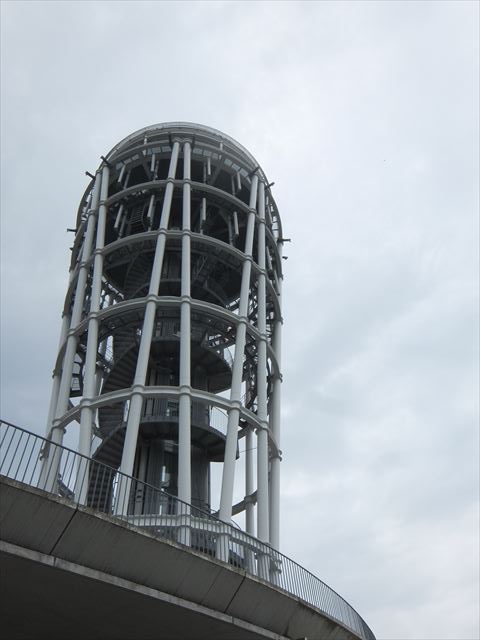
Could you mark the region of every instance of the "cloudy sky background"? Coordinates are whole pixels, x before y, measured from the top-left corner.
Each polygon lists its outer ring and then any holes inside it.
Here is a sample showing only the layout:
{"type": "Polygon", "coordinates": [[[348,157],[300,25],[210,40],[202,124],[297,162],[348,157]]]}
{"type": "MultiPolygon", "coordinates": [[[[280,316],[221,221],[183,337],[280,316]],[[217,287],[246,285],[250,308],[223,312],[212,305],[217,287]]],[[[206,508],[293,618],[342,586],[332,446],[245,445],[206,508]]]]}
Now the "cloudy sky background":
{"type": "Polygon", "coordinates": [[[2,4],[2,417],[43,434],[67,277],[70,245],[78,201],[100,157],[124,136],[150,123],[187,120],[213,126],[237,139],[257,157],[272,182],[287,238],[284,295],[283,497],[282,550],[335,588],[362,614],[380,640],[476,640],[480,637],[478,603],[478,173],[479,169],[478,88],[479,4],[472,2],[369,2],[273,3],[7,2],[2,4]]]}

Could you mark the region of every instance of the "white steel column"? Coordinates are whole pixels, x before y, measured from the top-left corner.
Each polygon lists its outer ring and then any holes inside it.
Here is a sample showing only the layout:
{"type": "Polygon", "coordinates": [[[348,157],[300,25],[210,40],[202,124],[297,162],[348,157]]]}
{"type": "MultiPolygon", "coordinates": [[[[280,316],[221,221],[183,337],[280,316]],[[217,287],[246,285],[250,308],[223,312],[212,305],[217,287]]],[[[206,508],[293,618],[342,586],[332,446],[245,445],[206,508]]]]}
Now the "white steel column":
{"type": "Polygon", "coordinates": [[[150,230],[151,230],[153,222],[153,216],[155,204],[155,196],[153,193],[150,198],[148,210],[147,214],[148,228],[150,230]]]}
{"type": "Polygon", "coordinates": [[[260,269],[257,281],[257,327],[261,337],[257,342],[257,414],[262,423],[262,428],[257,428],[257,537],[264,542],[269,542],[269,510],[268,487],[268,467],[269,463],[268,448],[267,382],[267,345],[266,322],[266,296],[265,261],[265,184],[260,180],[258,190],[258,225],[257,230],[258,248],[258,265],[260,269]]]}
{"type": "Polygon", "coordinates": [[[204,227],[206,220],[206,199],[204,196],[202,199],[201,206],[200,227],[200,233],[203,234],[204,232],[204,227]]]}
{"type": "MultiPolygon", "coordinates": [[[[49,438],[56,409],[57,404],[61,378],[61,371],[54,371],[52,385],[46,429],[46,438],[49,438]]],[[[49,456],[49,444],[45,443],[40,453],[40,459],[42,462],[41,471],[39,481],[39,486],[43,488],[45,484],[46,475],[48,467],[47,460],[49,456]]],[[[70,315],[64,314],[62,320],[62,324],[59,342],[58,351],[60,350],[66,340],[71,320],[70,315]]]]}
{"type": "MultiPolygon", "coordinates": [[[[182,228],[181,290],[180,323],[180,356],[179,379],[180,392],[179,405],[178,463],[178,498],[190,506],[191,500],[191,361],[191,315],[190,298],[191,290],[190,275],[191,271],[190,238],[191,214],[191,146],[189,142],[185,142],[183,146],[184,158],[182,228]]],[[[190,532],[188,526],[181,528],[179,541],[188,545],[190,541],[190,532]]],[[[184,507],[184,511],[189,511],[189,507],[184,507]]],[[[184,514],[188,517],[189,513],[184,514]]]]}
{"type": "MultiPolygon", "coordinates": [[[[245,245],[239,305],[239,315],[236,333],[234,360],[232,374],[231,395],[230,399],[231,407],[229,411],[223,469],[219,517],[223,521],[230,522],[232,513],[232,507],[236,454],[238,438],[238,423],[240,411],[241,391],[244,355],[246,339],[246,327],[248,320],[248,308],[255,219],[258,182],[258,176],[254,174],[252,179],[245,245]]],[[[228,545],[223,541],[216,553],[223,560],[228,562],[228,545]]]]}
{"type": "Polygon", "coordinates": [[[88,459],[91,454],[92,426],[95,411],[89,406],[89,401],[94,398],[97,390],[96,366],[98,349],[98,333],[99,325],[97,315],[100,309],[102,286],[103,265],[104,259],[102,253],[105,243],[105,234],[107,210],[105,202],[108,196],[109,174],[109,166],[104,164],[102,172],[102,178],[100,202],[98,218],[91,293],[90,300],[90,310],[87,333],[86,359],[84,369],[84,384],[82,406],[80,417],[80,428],[78,450],[86,459],[79,458],[75,491],[77,499],[83,504],[87,498],[88,480],[88,459]]]}
{"type": "MultiPolygon", "coordinates": [[[[254,501],[252,495],[254,492],[254,431],[252,425],[247,425],[246,430],[245,445],[246,449],[245,454],[246,457],[245,462],[245,525],[246,531],[250,536],[255,536],[255,524],[254,501]]],[[[245,568],[251,573],[255,573],[255,553],[250,549],[245,549],[245,568]]]]}
{"type": "MultiPolygon", "coordinates": [[[[276,320],[273,336],[273,348],[279,369],[278,375],[275,375],[273,383],[273,392],[270,413],[270,426],[274,440],[278,448],[278,452],[272,458],[271,463],[270,486],[270,540],[271,544],[275,549],[279,550],[280,534],[280,464],[281,460],[280,445],[280,418],[281,396],[281,343],[282,319],[281,316],[276,320]]],[[[280,277],[278,284],[278,298],[281,314],[281,293],[282,277],[280,277]]],[[[282,245],[280,242],[278,245],[280,260],[282,255],[282,245]]]]}
{"type": "Polygon", "coordinates": [[[254,510],[254,505],[253,500],[251,497],[254,492],[254,437],[252,425],[247,425],[246,429],[245,445],[246,449],[245,454],[245,497],[246,503],[245,508],[246,514],[245,518],[246,532],[251,535],[255,535],[254,510]]]}
{"type": "MultiPolygon", "coordinates": [[[[46,437],[49,438],[52,425],[55,414],[58,401],[58,396],[60,385],[61,375],[61,371],[58,371],[53,374],[52,388],[49,406],[49,409],[46,428],[46,437]]],[[[71,316],[65,313],[63,314],[61,330],[58,348],[59,352],[67,337],[69,328],[71,323],[71,316]]]]}
{"type": "MultiPolygon", "coordinates": [[[[56,411],[61,378],[62,368],[55,368],[52,378],[53,378],[46,429],[46,438],[49,438],[56,411]]],[[[71,314],[64,309],[62,316],[62,323],[60,337],[57,352],[59,352],[67,338],[68,333],[71,323],[71,314]]],[[[89,209],[95,209],[98,205],[100,189],[98,182],[94,182],[94,186],[88,199],[89,203],[89,209]]],[[[75,268],[71,265],[69,279],[69,289],[74,278],[75,268]]],[[[98,179],[100,179],[100,175],[97,175],[98,179]]],[[[77,234],[80,232],[77,229],[77,234]]]]}
{"type": "MultiPolygon", "coordinates": [[[[179,151],[179,143],[177,140],[173,145],[163,203],[158,236],[157,240],[148,296],[146,306],[134,381],[132,390],[120,471],[128,476],[132,475],[137,440],[143,400],[143,393],[145,383],[155,319],[157,302],[166,243],[166,233],[168,228],[174,185],[174,181],[179,151]]],[[[121,509],[126,509],[129,502],[123,499],[118,501],[121,509]]]]}
{"type": "Polygon", "coordinates": [[[58,426],[58,422],[67,411],[69,402],[74,361],[77,347],[78,339],[74,332],[81,320],[83,310],[89,266],[86,264],[90,257],[96,222],[97,209],[100,191],[101,174],[99,169],[95,177],[94,189],[92,201],[92,207],[88,214],[87,226],[82,249],[82,257],[77,278],[73,307],[67,341],[64,355],[56,408],[51,430],[51,440],[54,449],[53,453],[54,459],[50,453],[43,458],[43,466],[48,467],[48,476],[45,481],[47,490],[53,491],[56,483],[60,458],[60,451],[55,445],[61,445],[63,441],[64,429],[58,426]]]}

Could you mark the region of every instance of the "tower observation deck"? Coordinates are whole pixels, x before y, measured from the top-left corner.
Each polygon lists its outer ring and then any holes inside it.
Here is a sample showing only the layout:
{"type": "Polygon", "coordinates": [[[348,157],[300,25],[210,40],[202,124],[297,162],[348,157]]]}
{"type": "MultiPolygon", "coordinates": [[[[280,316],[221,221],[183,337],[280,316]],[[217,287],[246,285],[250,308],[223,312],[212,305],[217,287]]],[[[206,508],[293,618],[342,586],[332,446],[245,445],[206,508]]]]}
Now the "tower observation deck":
{"type": "Polygon", "coordinates": [[[376,640],[358,613],[332,589],[279,551],[281,341],[282,225],[268,179],[252,155],[233,139],[214,129],[190,123],[168,123],[146,127],[125,138],[103,157],[82,198],[78,211],[45,439],[0,419],[0,482],[2,486],[0,556],[9,572],[1,598],[6,631],[13,640],[34,637],[123,640],[163,637],[173,640],[285,640],[307,636],[311,640],[376,640]],[[76,434],[76,451],[64,446],[66,428],[76,434]],[[55,616],[59,608],[68,608],[69,615],[55,616]],[[231,518],[241,514],[243,530],[231,518]],[[68,594],[75,593],[76,606],[71,608],[68,594]],[[90,602],[103,602],[102,607],[91,609],[90,602]]]}

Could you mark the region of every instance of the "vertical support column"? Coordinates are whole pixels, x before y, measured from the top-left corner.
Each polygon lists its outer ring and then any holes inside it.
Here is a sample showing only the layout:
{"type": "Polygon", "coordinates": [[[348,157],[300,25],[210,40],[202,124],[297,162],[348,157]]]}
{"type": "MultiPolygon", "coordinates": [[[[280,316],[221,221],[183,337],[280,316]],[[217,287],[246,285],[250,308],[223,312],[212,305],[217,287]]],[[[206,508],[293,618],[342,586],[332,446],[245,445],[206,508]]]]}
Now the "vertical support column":
{"type": "MultiPolygon", "coordinates": [[[[257,341],[257,415],[262,424],[262,428],[257,428],[257,537],[264,542],[269,542],[269,503],[268,482],[269,460],[268,425],[267,394],[267,350],[266,317],[265,244],[265,184],[260,180],[258,190],[258,221],[257,236],[258,244],[257,248],[259,272],[257,282],[257,327],[261,337],[257,341]]],[[[259,576],[264,579],[268,579],[269,556],[260,553],[258,570],[259,576]]]]}
{"type": "MultiPolygon", "coordinates": [[[[46,430],[46,438],[49,438],[56,409],[57,404],[61,378],[61,370],[55,370],[53,376],[46,430]]],[[[40,458],[42,461],[41,471],[39,481],[39,487],[44,487],[48,468],[47,462],[49,454],[49,445],[47,441],[44,445],[40,453],[40,458]]],[[[58,348],[57,352],[59,352],[63,345],[67,337],[71,319],[69,315],[64,312],[58,348]]]]}
{"type": "Polygon", "coordinates": [[[251,497],[254,492],[254,444],[253,429],[249,424],[246,428],[245,447],[246,447],[245,456],[245,493],[246,505],[245,509],[246,513],[246,532],[251,535],[255,536],[254,513],[254,505],[251,497]]]}
{"type": "Polygon", "coordinates": [[[191,306],[190,302],[191,288],[191,249],[190,245],[191,209],[191,147],[190,142],[185,142],[183,146],[184,160],[182,226],[181,294],[180,319],[180,357],[179,380],[180,391],[179,408],[178,461],[178,496],[186,505],[179,504],[182,508],[183,514],[178,514],[182,525],[179,530],[179,542],[186,545],[190,545],[189,506],[191,502],[191,341],[191,306]]]}
{"type": "MultiPolygon", "coordinates": [[[[245,519],[246,531],[250,536],[255,536],[254,500],[251,496],[254,492],[254,432],[251,425],[247,425],[246,429],[245,444],[246,449],[245,454],[245,519]]],[[[249,573],[255,573],[255,561],[254,552],[250,549],[245,549],[245,567],[249,573]]]]}
{"type": "Polygon", "coordinates": [[[150,230],[151,230],[153,222],[153,218],[155,205],[155,196],[153,193],[150,198],[148,210],[147,214],[148,228],[150,230]]]}
{"type": "Polygon", "coordinates": [[[262,424],[262,428],[257,430],[257,534],[260,540],[269,542],[269,515],[268,492],[268,447],[267,380],[266,376],[267,372],[266,297],[265,264],[265,187],[262,180],[259,184],[258,205],[258,265],[260,269],[257,282],[257,296],[258,300],[257,319],[257,327],[261,337],[257,342],[257,414],[262,424]]]}
{"type": "MultiPolygon", "coordinates": [[[[49,438],[58,400],[58,396],[60,385],[61,375],[61,371],[55,371],[53,376],[51,396],[50,399],[46,430],[46,437],[49,438]]],[[[62,320],[62,323],[60,337],[57,352],[59,352],[63,345],[66,339],[71,321],[70,315],[64,313],[62,320]]]]}
{"type": "MultiPolygon", "coordinates": [[[[228,418],[220,503],[219,518],[226,522],[230,522],[232,513],[232,507],[236,454],[238,438],[238,424],[240,412],[241,389],[246,335],[252,257],[258,182],[258,176],[254,174],[252,180],[246,234],[239,307],[239,315],[236,333],[234,363],[233,362],[231,395],[230,400],[231,406],[228,418]]],[[[217,548],[217,557],[224,561],[228,561],[228,541],[221,535],[217,548]]]]}
{"type": "MultiPolygon", "coordinates": [[[[270,540],[271,544],[275,549],[279,550],[280,518],[280,464],[281,460],[280,453],[280,418],[281,396],[281,344],[282,318],[278,317],[275,323],[273,337],[273,347],[279,370],[273,381],[273,390],[270,414],[270,426],[278,451],[272,458],[271,463],[270,490],[270,540]]],[[[282,279],[280,276],[278,285],[279,293],[278,297],[280,309],[281,309],[281,291],[282,279]]],[[[281,242],[278,247],[281,261],[282,247],[281,242]]]]}
{"type": "MultiPolygon", "coordinates": [[[[139,455],[138,468],[136,471],[135,476],[140,482],[135,482],[133,511],[135,515],[141,515],[144,507],[145,487],[145,483],[147,480],[146,475],[148,452],[148,447],[143,443],[139,450],[139,455]]],[[[145,513],[152,513],[147,504],[145,513]]]]}
{"type": "MultiPolygon", "coordinates": [[[[60,385],[62,369],[56,367],[53,373],[52,389],[50,399],[46,430],[46,438],[49,439],[58,401],[58,397],[60,385]]],[[[71,315],[67,310],[67,304],[68,294],[65,302],[64,309],[62,316],[62,323],[57,352],[58,354],[66,340],[71,323],[71,315]]],[[[98,197],[94,198],[95,192],[98,193],[95,188],[94,184],[93,194],[90,192],[87,202],[89,208],[95,208],[98,204],[98,197]]],[[[68,292],[74,277],[75,269],[71,266],[69,276],[69,281],[68,292]]],[[[78,228],[77,234],[81,231],[78,228]]]]}
{"type": "Polygon", "coordinates": [[[96,173],[92,201],[92,207],[88,214],[88,220],[82,250],[82,258],[80,264],[75,291],[75,295],[69,330],[63,360],[62,371],[58,388],[58,397],[51,429],[51,443],[48,454],[43,459],[41,475],[45,478],[44,488],[48,491],[54,491],[56,485],[60,460],[60,449],[55,445],[61,445],[63,441],[64,429],[58,425],[61,419],[68,409],[73,369],[78,340],[74,332],[81,320],[84,303],[89,266],[87,263],[90,257],[96,222],[97,210],[100,192],[101,176],[100,169],[96,173]]]}
{"type": "MultiPolygon", "coordinates": [[[[174,186],[174,181],[179,151],[179,142],[175,141],[173,145],[163,203],[159,229],[154,258],[148,295],[147,300],[136,368],[130,401],[120,472],[131,477],[133,467],[143,400],[143,394],[147,371],[156,312],[157,299],[160,283],[166,243],[166,235],[168,227],[174,186]]],[[[116,513],[126,512],[128,505],[129,479],[121,476],[116,509],[116,513]]]]}
{"type": "Polygon", "coordinates": [[[204,232],[204,227],[206,220],[206,197],[203,197],[201,203],[200,225],[200,233],[203,234],[204,232]]]}
{"type": "Polygon", "coordinates": [[[100,308],[102,286],[103,266],[104,260],[102,252],[104,247],[107,210],[106,201],[108,196],[109,170],[108,165],[104,164],[102,171],[102,178],[100,202],[97,225],[96,244],[90,301],[90,310],[87,333],[86,357],[84,371],[84,389],[80,419],[80,429],[78,451],[84,458],[79,458],[75,490],[76,498],[85,505],[87,496],[89,463],[92,435],[93,418],[95,411],[88,405],[95,396],[97,387],[96,368],[98,345],[98,332],[99,328],[98,315],[100,308]]]}

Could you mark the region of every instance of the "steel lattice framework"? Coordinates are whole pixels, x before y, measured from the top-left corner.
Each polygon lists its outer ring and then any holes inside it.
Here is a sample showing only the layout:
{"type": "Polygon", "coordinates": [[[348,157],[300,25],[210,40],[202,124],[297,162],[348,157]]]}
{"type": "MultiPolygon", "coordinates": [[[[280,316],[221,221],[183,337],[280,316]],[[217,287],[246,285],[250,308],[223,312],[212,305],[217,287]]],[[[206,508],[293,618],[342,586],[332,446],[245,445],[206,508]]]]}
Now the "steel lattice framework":
{"type": "MultiPolygon", "coordinates": [[[[46,438],[61,445],[67,424],[79,422],[78,453],[164,489],[184,502],[203,509],[211,508],[210,463],[223,461],[219,517],[226,522],[244,509],[247,532],[278,549],[279,539],[280,387],[282,248],[283,241],[280,218],[265,175],[250,153],[228,136],[208,127],[184,123],[171,123],[149,126],[123,139],[102,161],[83,197],[79,209],[58,355],[56,360],[46,438]],[[245,499],[233,505],[235,471],[240,437],[245,439],[245,499]]],[[[80,488],[79,501],[89,504],[118,489],[100,484],[80,488]]],[[[53,484],[58,481],[54,448],[44,451],[44,480],[53,484]]],[[[143,514],[143,495],[135,495],[129,502],[130,513],[143,514]]]]}

